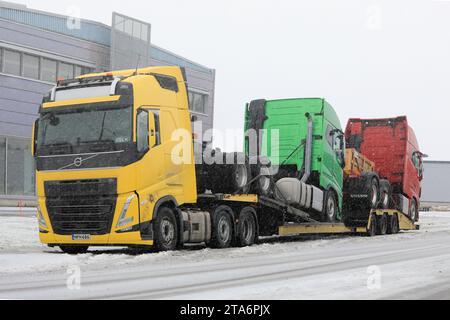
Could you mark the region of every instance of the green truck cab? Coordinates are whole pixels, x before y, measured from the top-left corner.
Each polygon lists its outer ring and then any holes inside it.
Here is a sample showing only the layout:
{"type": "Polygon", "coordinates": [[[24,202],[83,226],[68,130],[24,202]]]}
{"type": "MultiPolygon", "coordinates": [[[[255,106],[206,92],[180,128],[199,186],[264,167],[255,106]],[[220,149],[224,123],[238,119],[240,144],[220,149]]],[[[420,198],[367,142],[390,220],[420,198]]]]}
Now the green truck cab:
{"type": "Polygon", "coordinates": [[[271,192],[283,201],[287,200],[291,204],[296,204],[299,208],[321,221],[333,222],[342,220],[343,184],[343,172],[345,148],[345,141],[340,121],[334,109],[326,100],[318,98],[305,98],[307,99],[265,100],[256,100],[247,105],[245,120],[246,137],[245,142],[245,151],[250,160],[257,158],[256,170],[260,170],[256,175],[270,171],[271,179],[265,175],[260,178],[258,193],[266,194],[271,192]],[[255,146],[255,131],[257,137],[255,146]],[[266,159],[265,164],[260,159],[266,159]],[[266,166],[272,167],[269,171],[266,166]]]}

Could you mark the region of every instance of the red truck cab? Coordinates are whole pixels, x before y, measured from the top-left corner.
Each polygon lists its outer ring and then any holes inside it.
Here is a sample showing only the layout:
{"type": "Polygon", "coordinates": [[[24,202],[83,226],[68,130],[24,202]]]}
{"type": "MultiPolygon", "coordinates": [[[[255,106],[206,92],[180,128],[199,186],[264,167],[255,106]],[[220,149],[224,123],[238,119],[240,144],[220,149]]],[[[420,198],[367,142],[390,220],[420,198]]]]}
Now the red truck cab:
{"type": "Polygon", "coordinates": [[[423,155],[420,151],[419,145],[415,134],[413,130],[408,124],[406,115],[397,118],[377,119],[350,119],[347,125],[345,134],[348,147],[354,148],[375,163],[375,170],[381,179],[385,179],[390,182],[392,189],[392,202],[395,207],[406,214],[410,216],[412,220],[418,221],[421,192],[421,182],[423,178],[423,155]]]}

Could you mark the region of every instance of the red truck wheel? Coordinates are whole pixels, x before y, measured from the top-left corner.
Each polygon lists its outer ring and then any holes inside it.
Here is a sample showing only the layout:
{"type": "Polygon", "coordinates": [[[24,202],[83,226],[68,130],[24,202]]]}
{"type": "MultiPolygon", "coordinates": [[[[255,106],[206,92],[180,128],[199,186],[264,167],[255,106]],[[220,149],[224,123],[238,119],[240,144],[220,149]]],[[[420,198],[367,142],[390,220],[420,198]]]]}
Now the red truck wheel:
{"type": "Polygon", "coordinates": [[[415,199],[412,199],[411,202],[410,210],[409,215],[412,221],[416,222],[419,213],[418,212],[418,208],[417,203],[415,199]]]}
{"type": "Polygon", "coordinates": [[[379,201],[379,191],[380,191],[379,187],[379,183],[377,179],[376,178],[372,178],[370,182],[369,193],[370,204],[372,209],[376,209],[378,205],[379,201]]]}

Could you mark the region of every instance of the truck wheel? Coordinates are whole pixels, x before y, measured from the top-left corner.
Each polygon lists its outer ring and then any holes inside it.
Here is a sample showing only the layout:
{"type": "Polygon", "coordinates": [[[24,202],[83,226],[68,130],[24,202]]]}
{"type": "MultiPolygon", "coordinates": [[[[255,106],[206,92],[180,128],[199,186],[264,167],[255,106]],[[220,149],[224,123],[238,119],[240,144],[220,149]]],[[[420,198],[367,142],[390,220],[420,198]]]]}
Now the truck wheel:
{"type": "Polygon", "coordinates": [[[336,222],[336,220],[338,209],[337,201],[334,192],[330,191],[328,191],[326,197],[324,212],[324,221],[327,222],[336,222]]]}
{"type": "Polygon", "coordinates": [[[380,180],[380,203],[379,207],[382,209],[389,209],[390,204],[391,192],[391,186],[388,180],[380,180]]]}
{"type": "Polygon", "coordinates": [[[174,213],[172,209],[168,207],[164,207],[160,209],[154,225],[155,245],[156,249],[160,251],[172,251],[176,249],[178,241],[178,228],[174,213]]]}
{"type": "Polygon", "coordinates": [[[418,208],[417,203],[415,199],[412,199],[411,202],[410,210],[409,215],[412,221],[415,222],[417,221],[418,215],[418,208]]]}
{"type": "Polygon", "coordinates": [[[257,190],[260,195],[269,196],[273,192],[273,188],[272,181],[270,175],[271,171],[269,167],[267,166],[261,166],[259,175],[263,175],[259,178],[258,183],[258,190],[257,190]]]}
{"type": "Polygon", "coordinates": [[[379,184],[377,179],[376,178],[372,178],[374,179],[371,179],[369,189],[369,205],[370,205],[372,209],[376,209],[378,207],[379,199],[379,184]]]}
{"type": "Polygon", "coordinates": [[[377,232],[377,216],[375,214],[371,214],[371,222],[368,231],[368,235],[369,237],[373,237],[376,236],[377,232]]]}
{"type": "Polygon", "coordinates": [[[239,221],[237,227],[237,239],[236,244],[240,247],[245,247],[253,245],[255,243],[256,233],[256,222],[253,213],[253,209],[249,208],[244,208],[240,214],[239,221]]]}
{"type": "Polygon", "coordinates": [[[249,166],[245,164],[235,164],[237,165],[233,165],[232,172],[231,176],[234,177],[233,185],[232,190],[234,190],[229,193],[239,191],[244,194],[248,194],[250,190],[250,185],[247,184],[251,181],[251,176],[249,166]]]}
{"type": "Polygon", "coordinates": [[[399,233],[399,222],[398,217],[395,213],[394,215],[390,216],[388,220],[388,225],[387,234],[395,234],[399,233]]]}
{"type": "Polygon", "coordinates": [[[233,235],[233,227],[232,220],[229,213],[224,209],[219,209],[215,213],[213,217],[212,234],[212,238],[210,244],[211,247],[221,249],[230,247],[232,241],[233,235]]]}
{"type": "Polygon", "coordinates": [[[385,214],[384,214],[380,216],[377,216],[377,235],[386,235],[388,227],[388,216],[385,214]]]}
{"type": "Polygon", "coordinates": [[[60,248],[64,253],[72,255],[84,254],[87,253],[89,246],[60,246],[60,248]]]}

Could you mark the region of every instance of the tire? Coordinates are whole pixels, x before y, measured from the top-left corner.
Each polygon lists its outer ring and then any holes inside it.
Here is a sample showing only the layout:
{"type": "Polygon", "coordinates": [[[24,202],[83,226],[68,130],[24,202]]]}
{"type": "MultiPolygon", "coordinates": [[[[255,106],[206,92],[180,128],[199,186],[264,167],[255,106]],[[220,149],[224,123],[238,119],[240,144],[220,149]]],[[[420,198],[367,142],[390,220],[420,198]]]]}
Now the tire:
{"type": "Polygon", "coordinates": [[[372,178],[368,186],[368,194],[369,198],[368,199],[369,203],[368,204],[371,209],[375,209],[378,207],[380,196],[379,197],[380,192],[379,183],[377,179],[376,178],[372,178]]]}
{"type": "Polygon", "coordinates": [[[219,164],[212,166],[209,171],[210,179],[214,181],[213,185],[211,187],[211,191],[214,193],[223,193],[230,194],[234,193],[247,194],[250,192],[250,185],[248,185],[252,178],[251,170],[247,156],[245,159],[245,163],[238,163],[241,157],[238,153],[233,153],[231,157],[230,154],[223,154],[223,165],[219,164]],[[233,164],[227,164],[228,159],[233,159],[233,164]]]}
{"type": "Polygon", "coordinates": [[[252,246],[255,242],[256,237],[257,233],[256,231],[257,227],[254,215],[253,209],[249,208],[244,208],[241,212],[239,217],[239,221],[237,226],[236,239],[236,245],[239,247],[243,247],[252,246]]]}
{"type": "Polygon", "coordinates": [[[383,216],[377,216],[377,220],[376,218],[377,224],[377,235],[385,235],[387,234],[388,226],[388,215],[386,214],[381,215],[383,216]]]}
{"type": "Polygon", "coordinates": [[[389,209],[390,205],[391,193],[391,186],[388,180],[380,180],[380,197],[379,206],[377,206],[381,209],[389,209]]]}
{"type": "Polygon", "coordinates": [[[247,184],[252,180],[251,176],[250,169],[248,165],[249,164],[235,164],[237,165],[233,165],[232,170],[231,177],[234,177],[233,182],[233,186],[230,192],[234,192],[238,191],[243,194],[248,194],[250,190],[250,185],[247,184]]]}
{"type": "Polygon", "coordinates": [[[368,231],[367,235],[370,237],[373,237],[377,235],[377,216],[375,214],[371,214],[371,222],[368,231]]]}
{"type": "Polygon", "coordinates": [[[321,219],[325,222],[328,222],[333,223],[331,222],[336,222],[337,218],[338,208],[336,197],[333,191],[327,191],[324,206],[323,219],[321,219]]]}
{"type": "Polygon", "coordinates": [[[233,239],[233,225],[231,217],[228,211],[224,207],[220,207],[213,213],[212,236],[210,246],[213,248],[222,249],[230,247],[233,239]]]}
{"type": "Polygon", "coordinates": [[[418,207],[417,203],[415,199],[412,199],[409,211],[409,216],[411,219],[411,220],[415,222],[418,221],[419,214],[418,207]]]}
{"type": "Polygon", "coordinates": [[[388,234],[395,234],[399,233],[399,222],[397,214],[393,214],[395,215],[389,216],[388,223],[387,235],[388,234]]]}
{"type": "Polygon", "coordinates": [[[258,179],[257,184],[257,192],[259,195],[268,196],[272,195],[274,189],[272,180],[270,174],[271,174],[271,170],[269,166],[262,165],[260,169],[259,175],[263,175],[258,179]]]}
{"type": "Polygon", "coordinates": [[[89,246],[60,246],[60,248],[64,253],[72,255],[85,254],[86,254],[89,248],[89,246]]]}
{"type": "Polygon", "coordinates": [[[168,207],[163,207],[159,210],[157,218],[154,225],[155,247],[158,251],[172,251],[177,248],[178,240],[178,226],[176,220],[175,215],[172,209],[168,207]]]}

